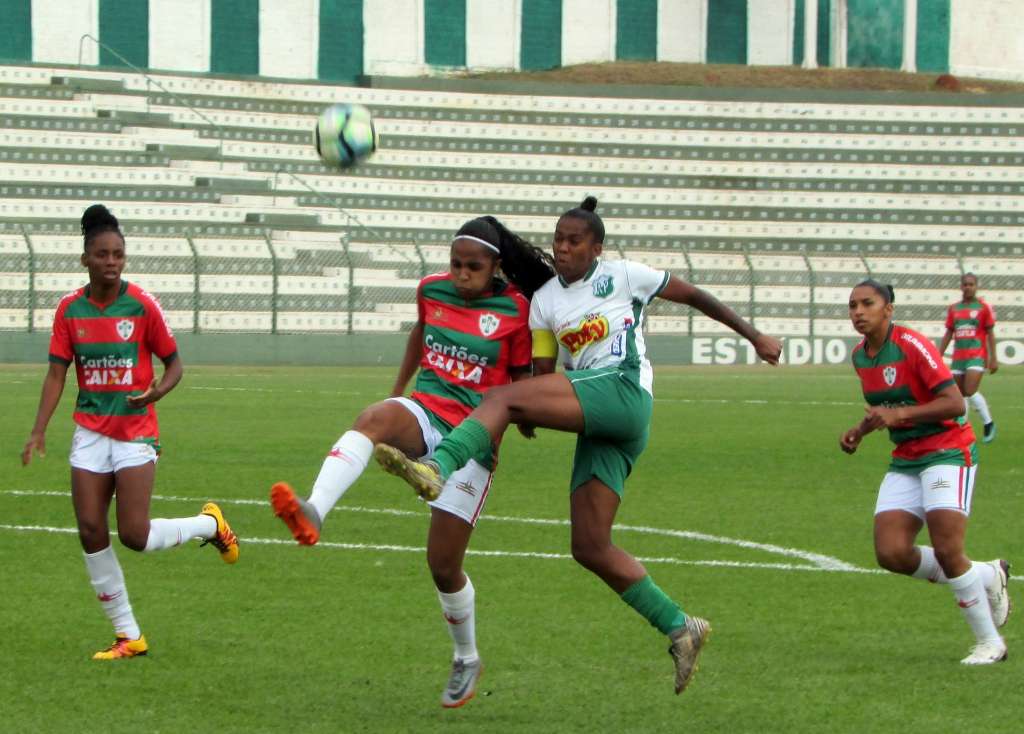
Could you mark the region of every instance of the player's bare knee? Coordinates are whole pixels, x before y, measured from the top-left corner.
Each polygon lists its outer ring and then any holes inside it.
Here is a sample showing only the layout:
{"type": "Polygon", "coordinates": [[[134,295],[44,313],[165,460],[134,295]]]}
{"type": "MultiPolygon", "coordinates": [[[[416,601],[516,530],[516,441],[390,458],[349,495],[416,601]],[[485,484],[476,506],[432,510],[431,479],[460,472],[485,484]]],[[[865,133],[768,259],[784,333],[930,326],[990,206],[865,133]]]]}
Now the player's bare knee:
{"type": "Polygon", "coordinates": [[[109,538],[106,528],[94,523],[81,523],[80,521],[78,531],[79,539],[83,549],[87,553],[94,553],[102,550],[109,545],[109,538]]]}
{"type": "Polygon", "coordinates": [[[144,528],[118,528],[118,536],[119,540],[123,546],[131,550],[140,552],[144,550],[148,539],[149,530],[148,525],[144,528]]]}
{"type": "Polygon", "coordinates": [[[911,574],[915,571],[918,564],[915,560],[911,547],[905,547],[893,545],[882,545],[875,548],[876,561],[881,568],[894,573],[905,574],[911,574]]]}
{"type": "Polygon", "coordinates": [[[952,544],[948,547],[944,547],[936,542],[934,549],[935,557],[936,561],[943,570],[947,577],[952,578],[956,577],[962,574],[969,565],[969,562],[963,552],[963,549],[959,543],[952,544]]]}
{"type": "Polygon", "coordinates": [[[379,405],[371,405],[364,409],[357,417],[352,426],[352,429],[361,433],[374,443],[378,443],[386,432],[386,427],[387,421],[379,405]]]}

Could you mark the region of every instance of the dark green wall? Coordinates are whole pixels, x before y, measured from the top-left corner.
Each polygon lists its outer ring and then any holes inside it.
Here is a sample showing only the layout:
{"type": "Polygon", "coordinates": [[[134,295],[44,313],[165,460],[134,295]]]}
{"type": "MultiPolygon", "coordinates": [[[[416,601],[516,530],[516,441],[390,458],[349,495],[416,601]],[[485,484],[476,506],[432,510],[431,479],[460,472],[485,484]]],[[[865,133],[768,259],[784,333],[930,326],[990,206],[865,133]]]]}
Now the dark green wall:
{"type": "Polygon", "coordinates": [[[622,60],[635,60],[648,61],[657,59],[657,25],[658,19],[657,0],[618,0],[616,14],[616,58],[622,60]]]}
{"type": "Polygon", "coordinates": [[[318,78],[327,81],[348,81],[353,80],[364,72],[363,23],[363,0],[320,0],[319,13],[318,78]]]}
{"type": "Polygon", "coordinates": [[[214,73],[255,75],[259,73],[259,0],[211,0],[211,49],[210,70],[214,73]]]}
{"type": "MultiPolygon", "coordinates": [[[[99,38],[102,44],[112,49],[134,66],[144,68],[149,66],[149,0],[99,0],[99,38]]],[[[99,64],[106,66],[127,66],[122,59],[103,46],[99,46],[99,64]]]]}
{"type": "Polygon", "coordinates": [[[916,63],[918,71],[945,72],[949,71],[950,15],[950,0],[918,0],[916,63]]]}
{"type": "Polygon", "coordinates": [[[0,59],[15,61],[32,61],[32,43],[31,0],[0,0],[0,59]]]}
{"type": "Polygon", "coordinates": [[[522,0],[522,18],[520,48],[520,67],[525,70],[557,68],[561,65],[562,11],[562,0],[522,0]]]}
{"type": "Polygon", "coordinates": [[[708,0],[707,39],[707,63],[726,63],[747,64],[747,0],[708,0]]]}
{"type": "Polygon", "coordinates": [[[847,67],[858,67],[898,69],[901,67],[903,47],[903,0],[848,0],[847,67]]]}
{"type": "Polygon", "coordinates": [[[426,63],[438,66],[464,67],[466,63],[466,7],[465,0],[424,0],[424,50],[426,63]]]}

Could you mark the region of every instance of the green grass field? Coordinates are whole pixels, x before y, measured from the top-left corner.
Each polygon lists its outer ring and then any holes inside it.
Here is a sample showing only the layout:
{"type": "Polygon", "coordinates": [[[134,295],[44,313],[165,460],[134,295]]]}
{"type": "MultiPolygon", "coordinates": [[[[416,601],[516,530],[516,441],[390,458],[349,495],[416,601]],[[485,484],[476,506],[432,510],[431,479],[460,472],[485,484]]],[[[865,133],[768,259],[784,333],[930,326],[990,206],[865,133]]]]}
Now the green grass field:
{"type": "MultiPolygon", "coordinates": [[[[149,657],[109,664],[88,659],[112,637],[85,575],[67,491],[73,377],[48,433],[49,456],[24,470],[17,460],[35,413],[44,366],[1,367],[0,545],[4,582],[0,731],[95,732],[740,732],[1019,731],[1024,615],[1019,609],[1004,630],[1012,654],[1008,663],[977,670],[959,665],[972,640],[948,589],[872,571],[871,514],[890,445],[883,435],[872,435],[853,458],[839,452],[836,437],[863,414],[856,381],[850,368],[658,368],[652,441],[628,485],[616,542],[643,558],[658,585],[715,625],[697,677],[684,696],[675,697],[665,640],[568,556],[567,485],[573,437],[545,432],[532,444],[510,433],[484,517],[478,525],[466,565],[477,589],[478,637],[486,668],[478,697],[460,710],[445,711],[437,704],[450,661],[450,646],[424,559],[427,511],[401,483],[372,466],[330,517],[320,547],[297,548],[265,503],[269,485],[282,478],[307,491],[327,450],[363,406],[383,397],[393,377],[391,369],[188,368],[183,383],[160,406],[163,444],[153,516],[193,515],[208,498],[218,500],[242,541],[240,562],[231,568],[199,543],[146,557],[117,546],[136,613],[152,649],[149,657]]],[[[977,560],[1005,556],[1024,566],[1024,505],[1019,446],[1024,424],[1024,369],[1006,368],[982,384],[1001,431],[995,444],[983,446],[968,551],[977,560]]],[[[1010,592],[1020,606],[1022,586],[1014,581],[1010,592]]]]}

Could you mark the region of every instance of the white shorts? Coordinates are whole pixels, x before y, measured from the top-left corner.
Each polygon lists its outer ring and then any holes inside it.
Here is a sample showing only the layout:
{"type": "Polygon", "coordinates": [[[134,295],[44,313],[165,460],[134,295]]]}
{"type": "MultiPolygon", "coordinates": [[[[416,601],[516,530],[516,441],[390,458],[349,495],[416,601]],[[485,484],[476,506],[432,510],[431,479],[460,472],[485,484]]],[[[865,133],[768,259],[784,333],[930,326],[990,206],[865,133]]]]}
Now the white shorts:
{"type": "MultiPolygon", "coordinates": [[[[428,503],[432,507],[455,515],[474,527],[486,501],[494,474],[474,460],[470,460],[468,464],[451,475],[444,486],[438,499],[428,503]]],[[[441,432],[432,424],[423,407],[414,401],[404,397],[388,398],[400,404],[413,414],[419,424],[427,452],[421,459],[430,458],[443,438],[441,432]]]]}
{"type": "Polygon", "coordinates": [[[110,474],[126,468],[142,465],[151,461],[156,463],[158,455],[153,446],[147,443],[120,441],[77,425],[72,438],[69,460],[72,467],[100,474],[110,474]]]}
{"type": "Polygon", "coordinates": [[[936,510],[955,510],[969,517],[977,466],[963,467],[948,465],[935,465],[927,468],[917,475],[889,471],[882,480],[876,504],[875,514],[893,510],[905,510],[924,520],[927,513],[936,510]]]}
{"type": "MultiPolygon", "coordinates": [[[[981,372],[985,372],[986,368],[983,366],[979,366],[973,365],[966,368],[966,372],[974,371],[981,372]]],[[[951,374],[956,375],[965,375],[965,370],[955,370],[951,369],[951,374]]]]}

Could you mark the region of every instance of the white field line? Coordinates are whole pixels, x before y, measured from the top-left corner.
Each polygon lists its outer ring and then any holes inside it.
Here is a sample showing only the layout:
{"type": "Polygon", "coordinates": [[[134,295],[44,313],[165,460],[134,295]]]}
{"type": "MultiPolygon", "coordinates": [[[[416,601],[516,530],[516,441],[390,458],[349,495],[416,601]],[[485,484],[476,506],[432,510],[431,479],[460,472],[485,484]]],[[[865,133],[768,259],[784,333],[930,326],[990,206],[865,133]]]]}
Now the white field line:
{"type": "MultiPolygon", "coordinates": [[[[644,557],[637,560],[648,563],[746,568],[763,568],[783,570],[833,571],[855,573],[881,573],[876,569],[864,569],[829,556],[793,548],[697,532],[641,526],[614,525],[616,531],[655,535],[727,545],[779,555],[788,558],[806,561],[812,565],[710,560],[688,560],[670,557],[644,557]]],[[[568,554],[515,551],[484,551],[469,549],[468,554],[483,556],[561,559],[572,558],[568,554]]],[[[409,552],[423,552],[423,547],[363,544],[350,544],[321,541],[316,546],[334,548],[370,550],[387,550],[409,552]]],[[[492,522],[503,522],[538,525],[569,526],[569,520],[487,515],[480,519],[492,522]]],[[[335,511],[383,514],[400,517],[423,517],[425,513],[421,511],[386,509],[341,505],[335,511]]],[[[38,490],[2,490],[3,494],[27,497],[69,497],[70,493],[66,491],[38,490]]],[[[51,532],[77,532],[72,528],[54,528],[43,526],[20,526],[3,524],[0,529],[51,532]]],[[[243,499],[214,499],[218,504],[268,507],[266,500],[243,499]]],[[[198,504],[197,498],[159,495],[154,495],[153,500],[198,504]]],[[[243,543],[294,545],[294,541],[256,538],[243,538],[243,543]]]]}

